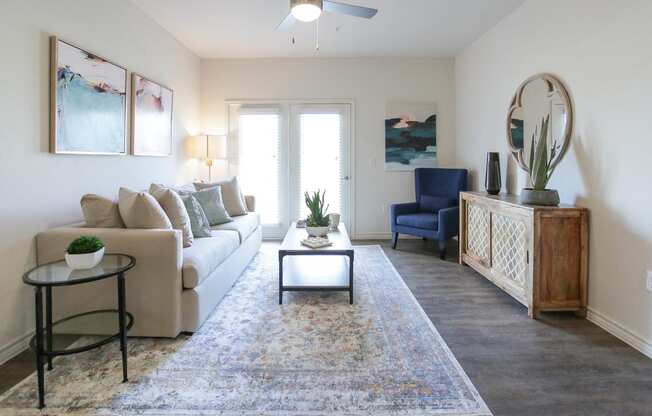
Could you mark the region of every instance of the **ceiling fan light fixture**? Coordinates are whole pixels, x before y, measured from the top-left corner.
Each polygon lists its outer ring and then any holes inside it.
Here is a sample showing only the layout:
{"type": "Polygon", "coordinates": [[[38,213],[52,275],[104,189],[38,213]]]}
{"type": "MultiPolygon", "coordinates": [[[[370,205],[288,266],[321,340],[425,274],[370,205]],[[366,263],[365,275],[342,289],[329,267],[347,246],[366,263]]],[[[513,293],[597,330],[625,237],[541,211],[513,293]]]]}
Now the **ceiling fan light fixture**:
{"type": "Polygon", "coordinates": [[[300,21],[305,22],[310,22],[314,21],[320,17],[322,10],[323,5],[321,0],[291,0],[291,13],[293,17],[300,21]]]}

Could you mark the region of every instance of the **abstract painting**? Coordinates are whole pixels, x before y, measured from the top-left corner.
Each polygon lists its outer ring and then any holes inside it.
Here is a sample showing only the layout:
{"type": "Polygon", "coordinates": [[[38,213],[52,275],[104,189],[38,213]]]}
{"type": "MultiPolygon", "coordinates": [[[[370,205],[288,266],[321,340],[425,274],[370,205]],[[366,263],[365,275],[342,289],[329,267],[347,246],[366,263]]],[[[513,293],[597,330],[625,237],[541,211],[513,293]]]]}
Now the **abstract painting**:
{"type": "Polygon", "coordinates": [[[53,153],[76,154],[126,154],[126,106],[127,70],[96,55],[54,37],[51,36],[50,149],[53,153]]]}
{"type": "Polygon", "coordinates": [[[172,90],[160,84],[135,73],[132,74],[131,141],[132,154],[142,156],[170,156],[172,152],[172,138],[173,94],[172,90]]]}
{"type": "Polygon", "coordinates": [[[436,104],[420,102],[387,102],[385,128],[385,171],[411,171],[418,167],[437,167],[436,112],[436,104]]]}

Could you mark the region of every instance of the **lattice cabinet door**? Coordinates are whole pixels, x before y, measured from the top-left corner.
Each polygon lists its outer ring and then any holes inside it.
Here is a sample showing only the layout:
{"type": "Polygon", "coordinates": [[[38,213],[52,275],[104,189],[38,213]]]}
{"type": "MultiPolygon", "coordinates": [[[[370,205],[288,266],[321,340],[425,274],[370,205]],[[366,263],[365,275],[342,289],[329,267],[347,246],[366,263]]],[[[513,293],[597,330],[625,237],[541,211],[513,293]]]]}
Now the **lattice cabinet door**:
{"type": "Polygon", "coordinates": [[[490,211],[486,206],[470,202],[467,205],[467,242],[466,253],[489,267],[490,261],[490,211]]]}
{"type": "Polygon", "coordinates": [[[525,295],[525,292],[528,288],[527,280],[528,276],[528,262],[529,236],[530,234],[528,225],[523,218],[509,216],[498,213],[492,213],[491,236],[492,266],[493,272],[499,277],[505,280],[508,285],[525,295]]]}

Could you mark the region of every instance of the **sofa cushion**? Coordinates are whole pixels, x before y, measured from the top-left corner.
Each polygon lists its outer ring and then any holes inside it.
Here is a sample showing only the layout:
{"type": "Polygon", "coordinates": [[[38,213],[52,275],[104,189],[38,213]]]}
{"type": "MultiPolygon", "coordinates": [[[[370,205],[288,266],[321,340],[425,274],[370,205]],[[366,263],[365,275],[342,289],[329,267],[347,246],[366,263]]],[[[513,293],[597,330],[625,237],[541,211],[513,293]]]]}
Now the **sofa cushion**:
{"type": "Polygon", "coordinates": [[[88,227],[95,228],[124,228],[125,226],[119,212],[118,203],[107,198],[93,194],[87,194],[82,197],[80,202],[85,222],[88,227]]]}
{"type": "Polygon", "coordinates": [[[211,228],[214,230],[228,230],[237,231],[240,237],[240,242],[242,242],[248,238],[251,234],[260,224],[260,217],[258,213],[253,212],[242,216],[232,217],[233,221],[228,223],[219,225],[211,228]]]}
{"type": "Polygon", "coordinates": [[[172,225],[163,209],[154,197],[146,192],[136,192],[126,188],[120,188],[119,193],[119,210],[121,217],[127,228],[158,229],[172,229],[172,225]]]}
{"type": "Polygon", "coordinates": [[[183,249],[183,262],[182,271],[183,287],[187,289],[192,289],[199,285],[227,258],[239,247],[239,237],[237,232],[220,230],[211,231],[212,237],[196,239],[191,247],[183,249]]]}
{"type": "Polygon", "coordinates": [[[218,185],[214,187],[203,189],[192,194],[199,202],[211,226],[218,225],[232,221],[232,220],[224,206],[221,189],[218,185]]]}
{"type": "Polygon", "coordinates": [[[237,177],[232,177],[232,178],[212,183],[203,183],[199,182],[194,184],[197,190],[202,190],[216,186],[220,186],[225,208],[230,216],[236,216],[245,215],[247,212],[247,206],[238,181],[237,177]]]}
{"type": "Polygon", "coordinates": [[[165,212],[172,225],[173,228],[182,231],[183,247],[190,247],[193,242],[193,236],[190,219],[184,203],[176,192],[171,189],[155,184],[151,184],[149,191],[152,196],[157,200],[165,212]]]}
{"type": "Polygon", "coordinates": [[[436,230],[438,221],[437,215],[432,213],[416,213],[414,214],[409,214],[401,215],[397,216],[396,221],[397,224],[400,225],[416,228],[432,230],[436,230]]]}
{"type": "Polygon", "coordinates": [[[191,193],[179,194],[182,201],[186,209],[189,219],[193,236],[195,238],[202,238],[211,237],[210,229],[210,225],[201,206],[195,197],[191,193]]]}
{"type": "Polygon", "coordinates": [[[457,206],[458,202],[457,199],[448,197],[425,195],[421,195],[419,202],[419,207],[421,212],[430,213],[437,213],[441,209],[450,207],[457,206]]]}

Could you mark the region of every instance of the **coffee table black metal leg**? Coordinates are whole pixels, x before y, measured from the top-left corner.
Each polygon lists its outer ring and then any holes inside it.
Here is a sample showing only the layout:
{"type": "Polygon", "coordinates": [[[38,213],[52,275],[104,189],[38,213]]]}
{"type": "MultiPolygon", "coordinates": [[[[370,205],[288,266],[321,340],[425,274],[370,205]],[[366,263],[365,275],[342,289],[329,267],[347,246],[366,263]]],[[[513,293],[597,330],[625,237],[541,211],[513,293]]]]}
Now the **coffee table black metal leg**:
{"type": "Polygon", "coordinates": [[[41,287],[36,287],[35,292],[35,316],[36,320],[35,325],[36,349],[36,363],[37,369],[38,391],[39,408],[41,409],[45,407],[44,400],[44,373],[43,350],[43,299],[41,287]]]}
{"type": "MultiPolygon", "coordinates": [[[[46,289],[46,336],[47,334],[46,345],[48,352],[53,350],[53,344],[52,321],[52,287],[48,286],[46,289]]],[[[48,366],[48,370],[52,370],[52,356],[48,355],[47,358],[48,366]]]]}
{"type": "Polygon", "coordinates": [[[124,274],[120,273],[118,276],[118,291],[119,311],[120,343],[122,355],[123,378],[123,382],[128,382],[127,363],[127,338],[126,329],[125,284],[124,274]]]}
{"type": "Polygon", "coordinates": [[[352,252],[348,255],[349,259],[349,286],[350,304],[353,304],[353,280],[354,260],[354,253],[352,252]]]}
{"type": "Polygon", "coordinates": [[[283,305],[283,260],[284,256],[279,250],[279,305],[283,305]]]}

